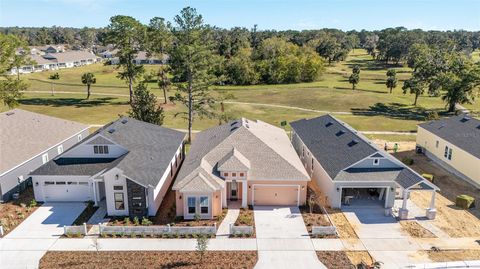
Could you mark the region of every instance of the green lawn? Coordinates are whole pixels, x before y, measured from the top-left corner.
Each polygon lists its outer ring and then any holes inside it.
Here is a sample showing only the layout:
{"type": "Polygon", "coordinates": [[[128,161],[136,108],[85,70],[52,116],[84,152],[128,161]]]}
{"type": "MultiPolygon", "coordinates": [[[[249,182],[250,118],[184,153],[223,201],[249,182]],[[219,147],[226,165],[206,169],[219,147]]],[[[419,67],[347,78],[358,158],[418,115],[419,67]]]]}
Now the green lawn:
{"type": "MultiPolygon", "coordinates": [[[[444,111],[445,106],[440,97],[420,96],[418,108],[412,106],[413,96],[409,94],[403,95],[401,88],[403,81],[409,77],[411,72],[409,68],[396,66],[386,66],[371,59],[364,50],[357,49],[348,56],[347,61],[328,66],[326,72],[318,82],[282,85],[216,86],[213,95],[233,94],[234,98],[228,101],[250,103],[253,104],[225,104],[226,110],[231,119],[242,117],[262,120],[277,125],[282,121],[291,121],[303,118],[311,118],[322,114],[326,111],[351,113],[351,115],[335,115],[357,129],[368,131],[414,131],[429,110],[444,111]],[[387,68],[396,68],[399,81],[398,86],[391,95],[384,84],[387,68]],[[351,86],[347,81],[354,64],[361,65],[360,82],[356,91],[351,90],[351,86]],[[311,109],[316,111],[304,111],[296,109],[271,107],[260,104],[280,105],[311,109]]],[[[116,77],[117,73],[113,66],[95,65],[59,70],[60,80],[55,82],[55,96],[48,93],[36,93],[32,91],[51,91],[51,84],[48,78],[52,72],[46,72],[22,75],[30,84],[29,90],[20,101],[20,108],[89,124],[104,124],[117,118],[119,114],[126,114],[129,107],[127,103],[128,88],[125,82],[116,77]],[[98,83],[92,86],[92,96],[90,101],[84,100],[86,87],[80,83],[80,76],[86,72],[94,72],[98,83]],[[63,92],[76,92],[72,94],[60,93],[63,92]]],[[[166,114],[165,126],[183,129],[187,126],[185,120],[180,117],[173,117],[176,113],[185,111],[183,107],[170,104],[165,107],[166,114]]],[[[217,125],[219,120],[211,119],[197,119],[193,129],[200,130],[217,125]]],[[[161,99],[163,95],[153,81],[150,86],[161,99]]],[[[479,103],[465,106],[475,112],[480,112],[479,103]]],[[[155,70],[157,66],[146,66],[146,70],[155,70]]],[[[403,137],[390,136],[390,140],[403,137]]],[[[0,110],[7,109],[0,106],[0,110]]]]}

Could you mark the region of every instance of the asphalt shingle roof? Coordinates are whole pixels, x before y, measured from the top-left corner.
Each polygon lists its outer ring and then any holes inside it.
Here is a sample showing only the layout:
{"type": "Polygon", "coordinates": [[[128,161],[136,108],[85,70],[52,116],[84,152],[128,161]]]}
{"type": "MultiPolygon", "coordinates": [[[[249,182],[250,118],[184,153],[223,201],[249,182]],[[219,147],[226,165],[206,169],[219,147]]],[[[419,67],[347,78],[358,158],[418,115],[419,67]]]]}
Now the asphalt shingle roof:
{"type": "Polygon", "coordinates": [[[426,122],[419,125],[422,128],[428,131],[449,142],[467,152],[480,159],[480,120],[474,118],[466,115],[459,115],[456,116],[439,120],[426,122]]]}

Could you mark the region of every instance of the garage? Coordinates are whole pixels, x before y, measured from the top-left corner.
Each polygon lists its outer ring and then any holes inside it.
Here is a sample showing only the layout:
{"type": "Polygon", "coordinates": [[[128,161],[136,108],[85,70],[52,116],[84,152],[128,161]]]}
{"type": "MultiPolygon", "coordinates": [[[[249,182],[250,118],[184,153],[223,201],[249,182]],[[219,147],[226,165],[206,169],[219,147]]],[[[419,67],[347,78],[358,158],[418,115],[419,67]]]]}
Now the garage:
{"type": "Polygon", "coordinates": [[[253,205],[271,205],[294,206],[298,206],[298,203],[300,191],[300,185],[275,185],[257,184],[253,186],[253,205]]]}
{"type": "Polygon", "coordinates": [[[81,202],[91,200],[93,200],[90,183],[86,180],[45,180],[43,183],[43,188],[44,200],[52,202],[61,201],[81,202]]]}
{"type": "Polygon", "coordinates": [[[342,188],[341,207],[350,206],[378,206],[387,207],[386,199],[388,194],[388,187],[380,188],[382,187],[373,187],[367,188],[364,187],[360,188],[342,188]]]}

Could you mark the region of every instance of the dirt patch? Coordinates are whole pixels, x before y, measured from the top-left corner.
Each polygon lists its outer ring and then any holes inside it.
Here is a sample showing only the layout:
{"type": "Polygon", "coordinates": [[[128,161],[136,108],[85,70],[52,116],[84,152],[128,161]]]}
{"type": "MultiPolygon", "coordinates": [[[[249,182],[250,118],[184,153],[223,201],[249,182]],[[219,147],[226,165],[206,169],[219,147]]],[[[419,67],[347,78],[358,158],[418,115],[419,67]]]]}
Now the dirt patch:
{"type": "Polygon", "coordinates": [[[399,222],[403,230],[407,232],[411,237],[418,238],[436,238],[436,236],[431,232],[427,229],[422,226],[416,221],[401,221],[399,222]]]}
{"type": "MultiPolygon", "coordinates": [[[[436,194],[436,203],[437,215],[433,223],[451,237],[475,237],[480,236],[480,206],[466,210],[456,207],[455,200],[457,195],[466,194],[474,197],[477,202],[480,202],[480,191],[473,186],[461,179],[450,173],[423,155],[416,154],[411,150],[406,152],[400,152],[394,155],[400,160],[406,157],[410,158],[415,162],[410,167],[421,174],[426,173],[434,175],[434,184],[438,186],[441,190],[436,194]]],[[[422,208],[429,207],[431,199],[431,193],[424,191],[415,191],[411,193],[411,200],[418,206],[422,208]]]]}
{"type": "MultiPolygon", "coordinates": [[[[312,236],[312,226],[332,226],[333,224],[329,221],[327,216],[324,211],[323,211],[319,202],[316,198],[316,194],[312,188],[308,186],[307,191],[307,201],[310,201],[311,198],[313,202],[312,204],[308,203],[309,205],[300,207],[300,211],[305,224],[310,235],[312,236]]],[[[336,238],[336,235],[326,235],[320,237],[324,238],[336,238]]]]}
{"type": "Polygon", "coordinates": [[[37,204],[34,198],[33,187],[28,187],[25,191],[21,193],[18,200],[14,200],[1,204],[0,205],[0,224],[4,229],[4,233],[7,234],[20,224],[20,223],[34,212],[41,204],[37,204]]]}
{"type": "Polygon", "coordinates": [[[384,149],[385,143],[387,144],[387,152],[388,152],[392,154],[395,152],[393,152],[394,144],[397,143],[399,152],[400,151],[410,151],[414,150],[416,146],[416,142],[414,141],[398,141],[394,142],[381,139],[375,139],[374,138],[373,143],[377,145],[379,148],[384,149]]]}
{"type": "Polygon", "coordinates": [[[422,251],[422,252],[427,254],[429,259],[435,262],[446,262],[453,261],[472,260],[476,260],[480,259],[480,250],[474,250],[469,249],[465,250],[446,250],[432,251],[434,250],[422,251]]]}
{"type": "Polygon", "coordinates": [[[56,268],[84,269],[97,268],[122,268],[126,269],[149,268],[180,268],[184,269],[197,268],[253,268],[257,261],[258,257],[256,251],[214,251],[206,252],[202,263],[200,263],[200,258],[198,253],[191,251],[177,251],[173,252],[151,251],[132,251],[126,252],[122,251],[114,252],[110,251],[100,252],[77,251],[67,252],[50,252],[46,253],[40,261],[39,268],[45,269],[56,268]]]}
{"type": "Polygon", "coordinates": [[[367,251],[317,251],[317,255],[319,259],[327,268],[344,269],[353,269],[357,268],[357,265],[363,263],[370,265],[374,263],[373,259],[367,251]]]}

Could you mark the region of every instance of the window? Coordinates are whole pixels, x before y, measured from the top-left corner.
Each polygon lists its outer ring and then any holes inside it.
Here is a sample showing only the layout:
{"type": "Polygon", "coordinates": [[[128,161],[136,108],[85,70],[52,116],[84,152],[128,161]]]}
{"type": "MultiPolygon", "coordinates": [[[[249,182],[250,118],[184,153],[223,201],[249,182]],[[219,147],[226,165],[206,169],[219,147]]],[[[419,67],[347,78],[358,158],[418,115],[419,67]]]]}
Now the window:
{"type": "Polygon", "coordinates": [[[133,207],[142,207],[142,203],[137,201],[134,201],[132,204],[133,207]]]}
{"type": "Polygon", "coordinates": [[[67,185],[77,185],[77,182],[69,181],[68,180],[67,185]]]}
{"type": "Polygon", "coordinates": [[[232,173],[232,177],[236,177],[236,173],[232,173]]]}
{"type": "Polygon", "coordinates": [[[379,165],[379,159],[378,158],[374,158],[373,161],[373,165],[379,165]]]}
{"type": "Polygon", "coordinates": [[[188,197],[187,201],[188,205],[188,214],[195,214],[196,212],[196,197],[188,197]]]}
{"type": "Polygon", "coordinates": [[[119,190],[117,191],[123,190],[123,186],[113,186],[114,191],[115,190],[119,190]]]}
{"type": "Polygon", "coordinates": [[[78,182],[78,185],[81,185],[88,186],[89,183],[87,182],[78,182]]]}
{"type": "Polygon", "coordinates": [[[105,146],[95,146],[93,147],[94,151],[94,154],[107,154],[109,153],[109,149],[108,146],[104,145],[105,146]]]}
{"type": "Polygon", "coordinates": [[[53,185],[56,183],[53,181],[46,181],[45,180],[44,185],[53,185]]]}
{"type": "Polygon", "coordinates": [[[208,214],[209,208],[209,204],[208,197],[200,197],[200,210],[201,214],[208,214]]]}
{"type": "Polygon", "coordinates": [[[59,155],[60,154],[63,153],[63,149],[64,151],[63,146],[64,145],[60,145],[57,147],[57,151],[59,155]]]}
{"type": "Polygon", "coordinates": [[[244,173],[240,173],[240,177],[244,177],[244,173]]]}
{"type": "Polygon", "coordinates": [[[448,148],[449,150],[448,146],[445,146],[444,155],[445,158],[447,158],[448,154],[448,148]]]}
{"type": "Polygon", "coordinates": [[[228,177],[229,173],[224,173],[224,177],[228,177]]]}
{"type": "Polygon", "coordinates": [[[304,158],[305,154],[305,149],[306,148],[302,147],[302,155],[304,158]]]}
{"type": "Polygon", "coordinates": [[[43,154],[42,157],[42,163],[44,164],[49,161],[49,157],[47,152],[46,154],[43,154]]]}
{"type": "Polygon", "coordinates": [[[452,148],[449,148],[448,156],[448,160],[451,160],[452,158],[452,148]]]}
{"type": "Polygon", "coordinates": [[[78,141],[81,141],[82,140],[82,136],[80,133],[77,137],[78,141]]]}
{"type": "Polygon", "coordinates": [[[439,146],[439,141],[437,139],[436,144],[436,148],[440,147],[439,146]]]}
{"type": "Polygon", "coordinates": [[[114,197],[115,207],[116,210],[123,210],[125,209],[124,200],[124,194],[122,193],[114,193],[114,197]]]}
{"type": "Polygon", "coordinates": [[[311,162],[311,168],[313,172],[314,166],[314,160],[312,157],[311,162]]]}
{"type": "Polygon", "coordinates": [[[56,185],[64,185],[67,183],[64,181],[58,181],[57,180],[56,185]]]}

